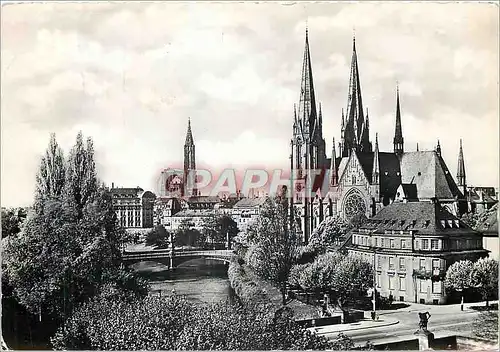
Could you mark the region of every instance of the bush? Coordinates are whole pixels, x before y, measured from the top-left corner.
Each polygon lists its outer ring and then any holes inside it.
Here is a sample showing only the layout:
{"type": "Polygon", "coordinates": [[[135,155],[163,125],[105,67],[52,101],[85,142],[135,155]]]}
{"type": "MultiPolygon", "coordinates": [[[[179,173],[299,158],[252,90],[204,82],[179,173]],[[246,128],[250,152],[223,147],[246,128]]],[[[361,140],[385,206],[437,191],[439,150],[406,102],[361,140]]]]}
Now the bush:
{"type": "Polygon", "coordinates": [[[244,268],[238,261],[232,261],[228,268],[228,276],[230,284],[233,289],[238,297],[244,302],[257,302],[262,303],[267,301],[265,298],[265,294],[262,290],[258,288],[258,285],[246,276],[244,268]]]}
{"type": "Polygon", "coordinates": [[[146,238],[146,245],[151,246],[155,246],[158,248],[166,248],[168,247],[170,243],[170,238],[169,240],[170,235],[162,225],[159,225],[147,233],[146,238]]]}
{"type": "Polygon", "coordinates": [[[123,299],[110,299],[99,297],[80,307],[51,340],[55,349],[142,350],[274,350],[297,349],[349,349],[353,347],[353,341],[343,335],[331,342],[304,329],[295,322],[291,310],[284,308],[273,314],[267,310],[253,305],[231,304],[224,302],[214,304],[196,305],[176,295],[168,297],[149,297],[131,302],[123,299]]]}

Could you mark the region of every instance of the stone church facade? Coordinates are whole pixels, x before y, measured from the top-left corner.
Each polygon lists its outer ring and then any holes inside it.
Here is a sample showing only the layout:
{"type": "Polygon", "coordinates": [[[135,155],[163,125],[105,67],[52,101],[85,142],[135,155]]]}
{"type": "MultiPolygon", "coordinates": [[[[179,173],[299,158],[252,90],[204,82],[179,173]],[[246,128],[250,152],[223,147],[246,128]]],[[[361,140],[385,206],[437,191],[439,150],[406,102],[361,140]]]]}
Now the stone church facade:
{"type": "Polygon", "coordinates": [[[314,85],[308,34],[306,30],[299,104],[294,106],[294,112],[290,159],[290,166],[296,173],[291,185],[295,224],[302,236],[304,243],[308,241],[314,229],[328,216],[340,216],[348,219],[357,214],[363,214],[369,218],[375,216],[381,209],[395,201],[409,202],[416,201],[431,201],[436,199],[453,214],[459,216],[467,210],[466,197],[467,190],[462,146],[460,142],[457,182],[453,177],[441,155],[439,140],[434,150],[426,151],[414,151],[405,151],[404,142],[399,87],[396,92],[395,124],[393,144],[393,150],[389,152],[379,150],[377,134],[373,144],[370,138],[370,129],[368,111],[363,109],[363,105],[355,37],[353,43],[347,110],[341,109],[341,141],[336,145],[334,138],[330,159],[326,155],[326,145],[322,130],[323,116],[321,104],[317,104],[314,85]],[[313,182],[308,170],[321,170],[321,175],[313,182]],[[321,195],[322,187],[324,181],[329,183],[328,192],[321,195]],[[306,191],[312,192],[313,197],[305,197],[306,191]]]}

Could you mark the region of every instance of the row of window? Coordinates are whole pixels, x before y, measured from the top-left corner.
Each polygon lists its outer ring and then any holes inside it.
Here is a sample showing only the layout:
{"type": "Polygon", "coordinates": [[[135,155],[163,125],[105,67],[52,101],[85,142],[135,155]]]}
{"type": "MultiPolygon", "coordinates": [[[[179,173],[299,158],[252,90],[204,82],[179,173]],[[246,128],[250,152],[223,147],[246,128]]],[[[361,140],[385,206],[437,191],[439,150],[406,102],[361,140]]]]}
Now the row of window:
{"type": "MultiPolygon", "coordinates": [[[[420,293],[428,293],[429,289],[431,289],[432,293],[437,294],[441,294],[442,292],[443,286],[441,281],[435,281],[430,283],[429,281],[425,280],[419,280],[418,287],[420,293]]],[[[388,287],[389,290],[393,290],[406,291],[406,287],[407,279],[406,277],[393,276],[389,276],[388,287]]],[[[381,288],[382,279],[381,274],[378,274],[376,279],[378,288],[381,288]]]]}
{"type": "Polygon", "coordinates": [[[141,227],[142,225],[141,220],[142,216],[141,212],[138,210],[135,211],[131,210],[126,211],[122,210],[118,211],[117,212],[117,216],[119,219],[120,225],[123,227],[141,227]]]}
{"type": "MultiPolygon", "coordinates": [[[[396,257],[388,256],[388,271],[395,271],[396,267],[395,266],[396,261],[396,257]]],[[[406,257],[399,257],[398,264],[398,271],[406,271],[406,257]]],[[[432,271],[438,270],[441,268],[440,259],[432,259],[432,271]]],[[[419,270],[426,270],[427,266],[426,264],[427,260],[424,258],[419,259],[419,270]]],[[[382,263],[383,257],[378,255],[377,260],[377,269],[382,270],[382,263]]]]}
{"type": "MultiPolygon", "coordinates": [[[[359,245],[370,246],[372,241],[374,246],[375,247],[397,249],[405,249],[409,248],[410,240],[408,239],[394,239],[374,237],[371,242],[369,236],[357,235],[353,235],[353,244],[359,245]]],[[[441,240],[437,239],[422,239],[420,241],[415,239],[415,249],[420,250],[441,250],[441,240]]]]}

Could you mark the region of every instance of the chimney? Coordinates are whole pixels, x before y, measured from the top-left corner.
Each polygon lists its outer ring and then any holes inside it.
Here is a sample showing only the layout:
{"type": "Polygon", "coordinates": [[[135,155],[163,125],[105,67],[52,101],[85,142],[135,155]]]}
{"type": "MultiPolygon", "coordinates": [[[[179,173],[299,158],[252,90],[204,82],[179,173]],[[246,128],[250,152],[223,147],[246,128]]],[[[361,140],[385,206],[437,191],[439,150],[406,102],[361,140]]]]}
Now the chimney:
{"type": "Polygon", "coordinates": [[[111,189],[114,189],[114,182],[112,182],[111,189]]]}

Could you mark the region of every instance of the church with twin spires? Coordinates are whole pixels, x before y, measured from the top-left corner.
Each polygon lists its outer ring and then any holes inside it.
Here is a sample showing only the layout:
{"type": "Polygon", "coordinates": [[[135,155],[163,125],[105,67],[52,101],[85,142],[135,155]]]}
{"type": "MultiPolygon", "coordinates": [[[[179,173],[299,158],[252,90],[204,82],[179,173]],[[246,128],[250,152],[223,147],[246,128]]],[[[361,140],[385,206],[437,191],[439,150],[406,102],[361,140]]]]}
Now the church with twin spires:
{"type": "Polygon", "coordinates": [[[434,150],[424,151],[412,151],[405,150],[399,88],[396,89],[393,150],[389,152],[379,150],[377,133],[373,144],[370,138],[370,129],[368,111],[363,110],[363,105],[355,38],[353,38],[353,48],[346,110],[341,109],[341,139],[337,146],[334,138],[330,159],[326,155],[326,145],[322,130],[323,116],[321,105],[317,103],[314,87],[308,32],[306,28],[305,46],[303,59],[300,96],[299,103],[294,106],[293,128],[291,143],[290,164],[291,170],[296,170],[296,175],[291,185],[292,193],[292,202],[295,213],[296,226],[303,237],[303,241],[307,243],[314,229],[328,216],[341,216],[348,219],[358,214],[363,214],[368,218],[373,216],[384,207],[394,202],[437,201],[452,213],[459,216],[467,211],[466,193],[467,191],[462,144],[460,140],[457,177],[456,182],[442,157],[439,140],[434,150]],[[321,177],[317,177],[314,183],[307,181],[316,178],[311,175],[308,179],[308,170],[322,170],[323,178],[328,176],[329,188],[328,194],[321,194],[322,182],[321,177]],[[304,197],[306,191],[310,192],[316,197],[304,197]]]}

